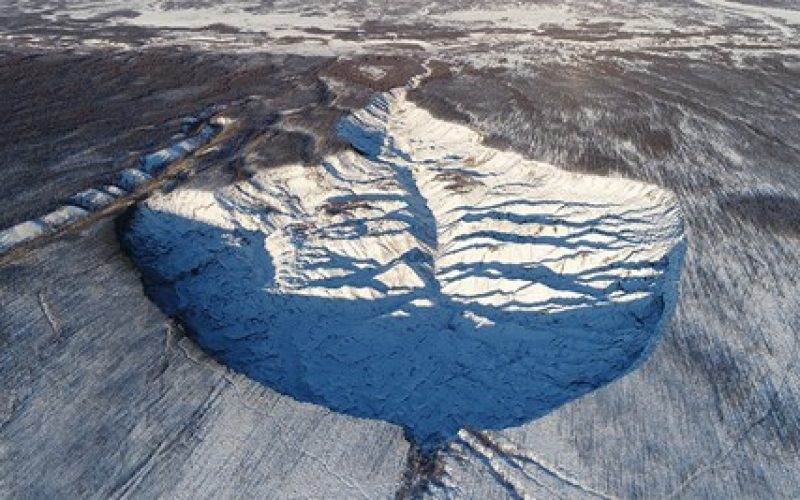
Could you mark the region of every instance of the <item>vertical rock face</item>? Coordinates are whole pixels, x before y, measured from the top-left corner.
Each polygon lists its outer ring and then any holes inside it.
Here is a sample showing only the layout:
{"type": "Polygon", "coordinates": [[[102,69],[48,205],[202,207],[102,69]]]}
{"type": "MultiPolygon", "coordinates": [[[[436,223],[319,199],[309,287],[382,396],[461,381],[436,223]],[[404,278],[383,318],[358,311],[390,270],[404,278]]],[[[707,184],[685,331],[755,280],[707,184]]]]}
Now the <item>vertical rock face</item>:
{"type": "Polygon", "coordinates": [[[681,217],[673,196],[663,189],[634,181],[575,174],[483,145],[480,135],[468,128],[435,118],[405,99],[405,88],[377,96],[370,105],[340,123],[337,131],[353,147],[314,166],[286,165],[213,192],[183,189],[151,198],[133,213],[123,241],[145,277],[148,292],[167,314],[176,315],[192,330],[203,347],[228,366],[286,394],[355,416],[381,419],[404,426],[425,450],[439,446],[463,428],[498,429],[525,423],[626,373],[640,362],[656,340],[675,303],[684,247],[681,217]]]}

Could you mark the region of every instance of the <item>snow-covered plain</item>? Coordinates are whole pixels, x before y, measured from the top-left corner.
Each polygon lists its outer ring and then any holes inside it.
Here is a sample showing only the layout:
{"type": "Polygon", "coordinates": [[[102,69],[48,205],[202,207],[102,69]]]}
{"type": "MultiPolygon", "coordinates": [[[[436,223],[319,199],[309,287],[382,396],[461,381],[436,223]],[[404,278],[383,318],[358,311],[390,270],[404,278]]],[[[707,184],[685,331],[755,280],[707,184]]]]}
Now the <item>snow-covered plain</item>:
{"type": "Polygon", "coordinates": [[[214,192],[186,189],[151,198],[135,213],[125,240],[156,303],[188,324],[202,346],[230,367],[296,398],[361,417],[378,418],[402,425],[427,451],[442,445],[462,428],[497,429],[525,423],[628,372],[648,353],[675,305],[683,252],[683,231],[675,199],[664,189],[634,181],[572,173],[483,145],[479,133],[437,118],[405,99],[405,88],[377,96],[368,107],[339,123],[339,134],[354,147],[311,167],[291,163],[214,192]]]}
{"type": "MultiPolygon", "coordinates": [[[[229,104],[239,124],[202,159],[203,172],[171,192],[152,197],[133,213],[137,233],[162,247],[138,246],[139,267],[120,250],[112,219],[103,219],[0,260],[0,496],[404,498],[797,498],[800,494],[799,308],[800,166],[800,39],[793,0],[621,0],[545,2],[315,2],[87,1],[11,0],[0,14],[0,46],[11,63],[3,66],[6,166],[25,158],[8,180],[39,174],[53,165],[33,152],[60,142],[72,160],[39,191],[6,182],[5,204],[30,205],[54,191],[45,210],[11,218],[15,224],[70,202],[88,211],[102,203],[112,178],[90,179],[103,165],[82,163],[116,130],[86,122],[85,111],[62,124],[73,142],[54,134],[26,149],[15,145],[43,123],[17,95],[42,80],[45,121],[92,106],[125,115],[109,98],[135,106],[135,130],[214,104],[229,104]],[[354,148],[301,167],[298,162],[332,129],[320,107],[361,108],[364,81],[381,87],[401,55],[435,63],[437,73],[404,100],[390,95],[338,129],[354,148]],[[68,85],[63,107],[51,96],[84,59],[102,76],[115,88],[170,89],[166,101],[110,92],[98,104],[68,85]],[[343,56],[347,70],[296,77],[282,68],[310,66],[286,53],[343,56]],[[138,273],[157,302],[192,327],[209,351],[252,378],[210,360],[144,295],[138,273]],[[348,363],[378,371],[365,346],[396,356],[384,364],[397,376],[377,378],[335,369],[348,363]],[[393,351],[397,330],[386,325],[409,325],[438,341],[393,351]],[[522,374],[488,361],[494,354],[511,360],[512,344],[540,363],[522,374]],[[596,262],[575,260],[566,248],[572,241],[610,259],[601,277],[596,262]],[[677,299],[674,316],[664,311],[643,319],[636,308],[660,297],[677,299]],[[647,276],[622,280],[626,258],[603,246],[629,248],[647,276]],[[678,295],[668,272],[682,252],[680,219],[686,235],[685,263],[678,295]],[[273,331],[289,324],[277,347],[254,334],[234,343],[232,336],[273,331]],[[399,399],[423,368],[437,385],[419,385],[407,402],[399,399]],[[595,310],[615,311],[628,336],[612,331],[595,310]],[[448,441],[432,458],[417,456],[412,440],[428,447],[448,441]],[[465,353],[481,367],[472,381],[458,363],[465,353]],[[488,209],[482,196],[489,192],[511,204],[488,209]],[[432,408],[457,417],[420,423],[432,408]],[[286,304],[268,319],[250,308],[286,304]],[[208,81],[219,83],[197,103],[192,95],[208,81]],[[281,362],[279,371],[262,370],[267,352],[281,362]],[[518,388],[545,390],[541,398],[527,399],[518,388]],[[583,361],[578,367],[564,365],[564,351],[583,361]],[[474,394],[466,410],[456,386],[474,394]],[[210,296],[194,283],[219,282],[210,296]],[[557,197],[572,205],[528,204],[557,197]],[[567,174],[560,169],[608,174],[602,177],[567,174]],[[532,182],[531,171],[561,183],[532,182]],[[189,270],[159,283],[161,272],[189,270]],[[183,112],[152,114],[181,103],[183,112]],[[567,326],[547,324],[546,318],[568,319],[567,326]],[[316,344],[339,356],[322,358],[316,344]],[[313,99],[282,99],[305,92],[313,99]],[[341,339],[364,340],[346,348],[341,339]],[[590,383],[565,383],[585,375],[590,383]]],[[[156,152],[174,130],[114,151],[156,152]]],[[[12,239],[55,234],[35,222],[21,226],[12,239]]],[[[129,172],[134,187],[147,178],[136,163],[129,172]]]]}
{"type": "Polygon", "coordinates": [[[37,15],[47,24],[69,21],[76,25],[65,33],[49,32],[46,36],[6,33],[4,42],[40,46],[130,48],[140,45],[170,47],[190,46],[203,49],[244,52],[263,51],[300,54],[347,55],[369,53],[377,48],[408,52],[425,51],[429,56],[492,66],[502,57],[508,65],[527,66],[536,61],[578,62],[584,55],[623,48],[663,55],[673,50],[683,58],[706,59],[722,53],[738,59],[757,52],[796,56],[800,50],[795,42],[800,30],[798,10],[766,4],[717,0],[656,0],[645,2],[610,0],[586,2],[577,0],[517,2],[473,0],[454,4],[443,0],[428,2],[354,2],[330,0],[309,4],[288,0],[267,3],[254,0],[223,2],[164,1],[100,2],[81,0],[53,6],[39,0],[17,0],[10,7],[24,13],[37,15]],[[88,29],[92,36],[83,36],[80,29],[88,29]]]}

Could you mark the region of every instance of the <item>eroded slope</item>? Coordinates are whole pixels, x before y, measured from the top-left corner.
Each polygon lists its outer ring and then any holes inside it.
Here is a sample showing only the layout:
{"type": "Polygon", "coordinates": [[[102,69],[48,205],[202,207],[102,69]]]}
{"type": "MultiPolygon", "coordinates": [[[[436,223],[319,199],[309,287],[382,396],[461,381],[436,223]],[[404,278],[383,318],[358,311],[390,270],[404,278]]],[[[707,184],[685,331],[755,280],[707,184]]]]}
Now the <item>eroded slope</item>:
{"type": "Polygon", "coordinates": [[[338,131],[353,147],[312,166],[286,165],[216,191],[181,189],[149,199],[132,216],[125,243],[143,272],[150,294],[165,311],[182,319],[196,335],[200,344],[231,367],[292,396],[361,417],[377,418],[403,425],[426,449],[434,448],[465,426],[497,429],[524,423],[625,373],[637,363],[655,339],[674,302],[683,249],[681,221],[673,196],[660,188],[628,180],[575,174],[483,145],[479,133],[435,117],[405,99],[405,88],[380,95],[366,108],[340,123],[338,131]]]}

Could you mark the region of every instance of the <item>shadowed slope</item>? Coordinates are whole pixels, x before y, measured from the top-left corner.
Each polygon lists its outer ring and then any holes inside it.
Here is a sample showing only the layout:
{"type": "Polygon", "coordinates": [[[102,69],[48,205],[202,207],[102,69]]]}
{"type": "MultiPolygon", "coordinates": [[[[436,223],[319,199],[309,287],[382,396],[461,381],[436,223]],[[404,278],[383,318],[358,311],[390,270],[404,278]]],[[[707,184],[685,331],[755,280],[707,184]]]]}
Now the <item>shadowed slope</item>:
{"type": "Polygon", "coordinates": [[[229,366],[290,395],[360,417],[379,418],[405,426],[426,450],[442,444],[464,426],[498,429],[527,422],[628,372],[651,346],[674,303],[683,250],[680,218],[672,197],[661,189],[627,180],[582,176],[482,146],[477,133],[435,118],[404,100],[404,91],[392,91],[341,124],[339,133],[362,153],[343,152],[314,167],[285,166],[213,193],[184,189],[152,199],[132,214],[125,242],[144,275],[150,295],[170,314],[180,317],[195,333],[199,343],[229,366]]]}

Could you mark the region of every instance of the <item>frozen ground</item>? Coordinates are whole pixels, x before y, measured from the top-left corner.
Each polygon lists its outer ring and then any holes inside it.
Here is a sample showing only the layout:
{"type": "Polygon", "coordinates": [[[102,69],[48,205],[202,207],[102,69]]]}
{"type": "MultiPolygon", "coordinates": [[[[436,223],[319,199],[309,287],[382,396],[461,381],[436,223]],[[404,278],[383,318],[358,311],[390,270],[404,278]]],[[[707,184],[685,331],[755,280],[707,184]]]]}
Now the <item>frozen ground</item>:
{"type": "Polygon", "coordinates": [[[523,424],[626,373],[651,348],[675,304],[683,251],[682,230],[676,201],[663,190],[632,181],[574,174],[480,145],[480,136],[467,128],[437,119],[406,100],[404,88],[377,97],[366,109],[343,121],[339,131],[359,153],[348,150],[312,166],[285,165],[215,192],[187,189],[152,198],[134,214],[124,241],[144,274],[150,295],[168,314],[180,317],[197,335],[199,343],[229,366],[289,395],[361,417],[377,418],[402,425],[428,451],[446,443],[460,428],[497,429],[523,424]]]}
{"type": "Polygon", "coordinates": [[[30,239],[0,258],[0,496],[324,497],[611,498],[796,498],[800,493],[800,424],[798,351],[800,232],[800,69],[797,6],[789,1],[608,1],[591,2],[469,3],[359,2],[8,2],[0,16],[3,177],[0,202],[3,237],[30,239]],[[208,142],[169,158],[154,182],[104,198],[121,173],[146,167],[201,131],[210,110],[222,130],[208,142]],[[384,94],[424,70],[431,71],[417,88],[384,94]]]}

